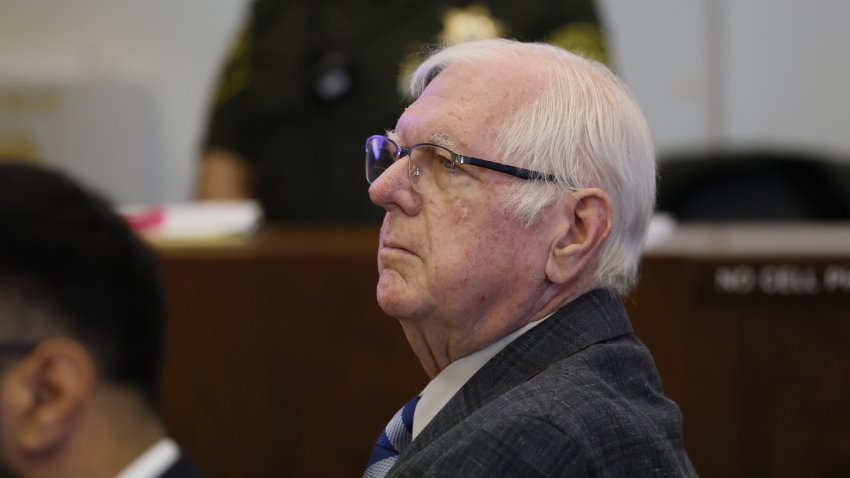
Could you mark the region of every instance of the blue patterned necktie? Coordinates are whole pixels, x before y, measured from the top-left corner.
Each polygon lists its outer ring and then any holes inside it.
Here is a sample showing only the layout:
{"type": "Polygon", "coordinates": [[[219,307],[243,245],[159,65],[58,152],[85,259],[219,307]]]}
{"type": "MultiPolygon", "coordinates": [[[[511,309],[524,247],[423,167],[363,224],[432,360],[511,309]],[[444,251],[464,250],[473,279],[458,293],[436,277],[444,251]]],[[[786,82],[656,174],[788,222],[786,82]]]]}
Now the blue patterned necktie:
{"type": "Polygon", "coordinates": [[[368,461],[366,469],[363,475],[364,478],[383,478],[397,461],[401,452],[411,443],[414,412],[420,397],[416,396],[407,403],[395,414],[381,434],[368,461]]]}

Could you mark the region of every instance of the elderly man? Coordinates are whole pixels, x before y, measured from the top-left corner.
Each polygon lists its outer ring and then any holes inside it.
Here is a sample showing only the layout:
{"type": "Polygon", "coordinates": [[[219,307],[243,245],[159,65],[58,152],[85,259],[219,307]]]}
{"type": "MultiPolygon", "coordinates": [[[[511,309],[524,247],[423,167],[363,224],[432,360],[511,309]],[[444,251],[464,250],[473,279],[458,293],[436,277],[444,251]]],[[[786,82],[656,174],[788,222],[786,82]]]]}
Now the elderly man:
{"type": "Polygon", "coordinates": [[[155,257],[103,200],[59,174],[24,164],[0,162],[0,477],[173,478],[202,476],[166,435],[157,413],[156,394],[162,344],[164,306],[155,257]]]}
{"type": "Polygon", "coordinates": [[[680,410],[663,394],[650,353],[634,336],[620,299],[635,282],[640,252],[654,203],[656,171],[650,135],[640,110],[624,86],[606,67],[550,45],[488,40],[449,47],[428,58],[411,78],[411,92],[416,99],[403,113],[393,131],[366,141],[367,175],[371,200],[386,210],[379,245],[377,297],[382,309],[400,321],[407,339],[432,381],[391,420],[372,454],[364,476],[695,476],[684,448],[680,410]]]}

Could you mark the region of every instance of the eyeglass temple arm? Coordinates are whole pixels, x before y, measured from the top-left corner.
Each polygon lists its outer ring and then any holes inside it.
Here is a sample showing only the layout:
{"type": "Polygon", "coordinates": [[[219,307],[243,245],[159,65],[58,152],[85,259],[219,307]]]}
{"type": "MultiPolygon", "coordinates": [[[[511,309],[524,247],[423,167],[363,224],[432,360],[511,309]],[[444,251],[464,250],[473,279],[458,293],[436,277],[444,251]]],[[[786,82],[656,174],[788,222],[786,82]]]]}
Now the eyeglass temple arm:
{"type": "Polygon", "coordinates": [[[528,180],[541,180],[549,182],[557,182],[557,178],[552,175],[526,169],[494,162],[486,160],[464,156],[460,156],[458,161],[462,164],[468,164],[502,172],[528,180]]]}

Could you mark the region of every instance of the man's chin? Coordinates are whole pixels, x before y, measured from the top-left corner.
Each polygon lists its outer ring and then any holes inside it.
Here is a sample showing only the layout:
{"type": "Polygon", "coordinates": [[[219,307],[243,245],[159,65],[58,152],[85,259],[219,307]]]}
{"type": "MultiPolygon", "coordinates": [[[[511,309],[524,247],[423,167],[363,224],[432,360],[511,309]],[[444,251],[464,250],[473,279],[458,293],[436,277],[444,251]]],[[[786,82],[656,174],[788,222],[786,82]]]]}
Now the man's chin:
{"type": "Polygon", "coordinates": [[[411,290],[408,283],[395,271],[383,271],[379,280],[377,287],[377,300],[380,307],[386,314],[399,320],[407,320],[412,319],[421,314],[423,307],[423,301],[417,299],[415,292],[411,290]]]}
{"type": "Polygon", "coordinates": [[[378,303],[382,310],[388,315],[399,320],[404,320],[410,317],[414,309],[407,301],[395,294],[382,294],[379,292],[377,297],[378,303]]]}

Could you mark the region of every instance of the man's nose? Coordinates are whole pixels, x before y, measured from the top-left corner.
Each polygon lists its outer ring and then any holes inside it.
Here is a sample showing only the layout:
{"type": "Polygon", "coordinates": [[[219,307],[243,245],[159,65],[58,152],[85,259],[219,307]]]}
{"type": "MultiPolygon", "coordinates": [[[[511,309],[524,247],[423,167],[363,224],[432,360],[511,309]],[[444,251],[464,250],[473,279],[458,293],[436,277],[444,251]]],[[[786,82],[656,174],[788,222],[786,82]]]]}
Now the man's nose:
{"type": "Polygon", "coordinates": [[[411,186],[408,175],[408,158],[404,157],[396,161],[379,176],[369,187],[369,194],[372,202],[390,212],[394,209],[400,209],[405,215],[417,215],[421,207],[422,201],[420,195],[411,186]]]}

